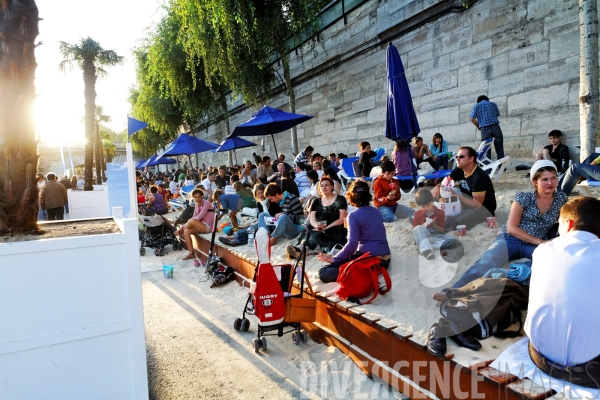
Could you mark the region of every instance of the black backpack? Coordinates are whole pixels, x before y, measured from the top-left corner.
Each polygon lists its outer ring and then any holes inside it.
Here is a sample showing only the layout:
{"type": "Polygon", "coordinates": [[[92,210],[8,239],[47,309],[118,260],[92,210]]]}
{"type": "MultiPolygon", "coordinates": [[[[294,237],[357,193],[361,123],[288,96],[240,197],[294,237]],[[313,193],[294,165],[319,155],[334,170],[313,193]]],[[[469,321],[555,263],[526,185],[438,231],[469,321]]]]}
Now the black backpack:
{"type": "Polygon", "coordinates": [[[220,286],[226,284],[234,279],[234,270],[232,267],[220,265],[217,265],[212,269],[211,276],[212,283],[211,288],[215,286],[220,286]]]}

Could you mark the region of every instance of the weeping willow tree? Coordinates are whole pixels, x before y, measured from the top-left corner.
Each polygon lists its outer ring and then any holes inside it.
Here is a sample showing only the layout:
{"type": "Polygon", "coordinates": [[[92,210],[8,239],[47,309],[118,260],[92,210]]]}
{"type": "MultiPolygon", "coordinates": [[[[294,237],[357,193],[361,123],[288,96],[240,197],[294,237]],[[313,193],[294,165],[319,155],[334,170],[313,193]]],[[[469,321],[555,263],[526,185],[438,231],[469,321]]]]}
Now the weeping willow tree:
{"type": "Polygon", "coordinates": [[[0,234],[17,234],[37,231],[38,194],[36,182],[36,172],[38,159],[37,144],[33,119],[33,107],[36,95],[34,83],[35,72],[37,65],[34,52],[36,46],[34,42],[39,33],[38,26],[38,10],[34,0],[0,1],[0,234]]]}

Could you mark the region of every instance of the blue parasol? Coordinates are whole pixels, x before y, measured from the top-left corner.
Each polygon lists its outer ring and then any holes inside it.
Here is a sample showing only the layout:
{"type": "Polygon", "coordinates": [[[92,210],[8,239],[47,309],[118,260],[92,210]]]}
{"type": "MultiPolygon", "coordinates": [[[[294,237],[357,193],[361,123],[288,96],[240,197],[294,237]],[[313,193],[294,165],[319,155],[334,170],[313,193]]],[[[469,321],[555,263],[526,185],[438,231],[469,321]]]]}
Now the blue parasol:
{"type": "Polygon", "coordinates": [[[141,164],[141,168],[153,166],[161,164],[174,164],[177,162],[173,159],[169,158],[160,156],[155,154],[151,157],[142,165],[141,164]]]}
{"type": "Polygon", "coordinates": [[[143,159],[141,160],[135,164],[135,169],[140,169],[144,168],[144,164],[149,160],[147,159],[143,159]]]}
{"type": "Polygon", "coordinates": [[[243,136],[262,136],[271,135],[275,150],[276,156],[278,157],[277,151],[273,135],[290,129],[299,124],[312,118],[313,116],[291,113],[265,106],[256,113],[246,122],[237,126],[231,134],[227,138],[233,138],[243,136]]]}
{"type": "Polygon", "coordinates": [[[158,156],[161,157],[168,156],[189,155],[209,151],[217,148],[219,145],[200,139],[194,136],[182,133],[158,156]]]}
{"type": "Polygon", "coordinates": [[[213,150],[215,152],[221,152],[233,150],[236,164],[237,166],[237,157],[235,153],[235,149],[256,146],[256,144],[254,143],[239,137],[236,137],[224,140],[217,149],[213,150]]]}

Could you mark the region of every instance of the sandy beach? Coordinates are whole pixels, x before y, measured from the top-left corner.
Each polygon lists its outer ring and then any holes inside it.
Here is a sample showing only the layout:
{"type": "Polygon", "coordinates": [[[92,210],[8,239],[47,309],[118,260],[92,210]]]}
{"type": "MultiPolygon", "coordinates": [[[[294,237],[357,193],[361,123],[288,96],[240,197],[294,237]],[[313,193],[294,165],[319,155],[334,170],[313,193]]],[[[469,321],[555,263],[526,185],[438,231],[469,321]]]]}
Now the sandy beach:
{"type": "MultiPolygon", "coordinates": [[[[507,220],[511,202],[517,192],[533,190],[530,180],[524,176],[525,172],[512,170],[503,174],[499,182],[494,185],[497,202],[496,218],[497,224],[495,229],[489,229],[485,223],[480,224],[469,230],[467,236],[461,237],[460,241],[464,248],[464,255],[456,262],[447,262],[437,253],[436,258],[430,261],[419,255],[411,233],[411,226],[408,221],[401,221],[385,224],[387,238],[392,252],[392,263],[389,270],[392,281],[392,291],[363,306],[366,312],[379,314],[390,320],[394,321],[420,341],[425,341],[430,327],[440,318],[439,304],[430,297],[434,292],[454,282],[482,255],[498,234],[502,226],[507,220]]],[[[455,354],[455,360],[463,360],[467,365],[480,360],[494,360],[508,345],[519,339],[499,339],[493,337],[482,341],[483,348],[477,352],[455,346],[452,341],[448,341],[448,354],[455,354]]],[[[313,255],[308,255],[306,265],[307,273],[316,292],[326,292],[331,290],[336,284],[323,284],[318,278],[318,271],[324,265],[313,255]]],[[[288,244],[296,244],[295,240],[280,239],[272,249],[272,260],[273,264],[286,262],[285,249],[288,244]]],[[[244,245],[228,248],[250,260],[257,260],[254,247],[244,245]]],[[[410,201],[414,201],[414,194],[403,195],[399,203],[408,206],[410,201]]],[[[243,225],[252,221],[250,217],[243,217],[243,225]]],[[[209,241],[211,235],[204,235],[209,241]]]]}

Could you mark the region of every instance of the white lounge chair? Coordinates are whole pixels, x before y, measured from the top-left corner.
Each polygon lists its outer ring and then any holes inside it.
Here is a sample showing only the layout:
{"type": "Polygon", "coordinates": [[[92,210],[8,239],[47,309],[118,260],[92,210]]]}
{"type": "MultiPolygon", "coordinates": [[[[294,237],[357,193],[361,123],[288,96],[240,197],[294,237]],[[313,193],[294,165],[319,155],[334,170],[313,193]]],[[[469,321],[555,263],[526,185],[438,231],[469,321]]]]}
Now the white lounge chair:
{"type": "Polygon", "coordinates": [[[489,170],[488,174],[493,183],[497,183],[503,173],[510,158],[509,156],[505,156],[505,157],[496,161],[493,161],[487,157],[487,153],[493,144],[494,140],[493,138],[489,138],[482,142],[481,143],[477,151],[477,158],[476,158],[478,165],[481,169],[485,171],[489,170]]]}

